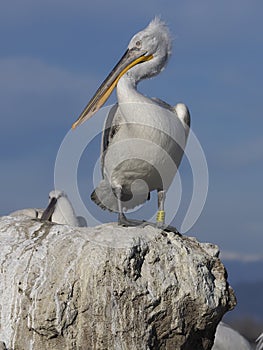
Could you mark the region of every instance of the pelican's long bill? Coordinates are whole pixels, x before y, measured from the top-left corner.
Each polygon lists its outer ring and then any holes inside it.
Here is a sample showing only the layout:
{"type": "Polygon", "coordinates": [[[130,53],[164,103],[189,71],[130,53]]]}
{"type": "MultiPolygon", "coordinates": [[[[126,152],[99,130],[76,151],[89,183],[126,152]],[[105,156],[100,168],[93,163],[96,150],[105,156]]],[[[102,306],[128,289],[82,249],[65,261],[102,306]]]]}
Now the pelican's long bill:
{"type": "Polygon", "coordinates": [[[51,218],[55,210],[55,207],[57,202],[57,198],[53,197],[50,202],[48,206],[43,213],[41,217],[41,220],[46,221],[51,221],[51,218]]]}
{"type": "Polygon", "coordinates": [[[137,64],[152,59],[154,55],[147,55],[147,52],[143,52],[135,48],[131,48],[133,49],[128,49],[120,60],[107,77],[103,82],[87,105],[77,120],[73,123],[72,128],[75,128],[94,115],[107,100],[116,86],[120,78],[131,68],[137,64]]]}

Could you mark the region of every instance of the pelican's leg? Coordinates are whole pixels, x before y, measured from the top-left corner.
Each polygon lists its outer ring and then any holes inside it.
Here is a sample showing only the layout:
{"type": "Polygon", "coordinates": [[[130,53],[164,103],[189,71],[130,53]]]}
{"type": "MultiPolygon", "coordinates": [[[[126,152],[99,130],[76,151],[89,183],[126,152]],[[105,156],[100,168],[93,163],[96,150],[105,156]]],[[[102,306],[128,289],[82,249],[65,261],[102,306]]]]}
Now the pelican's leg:
{"type": "Polygon", "coordinates": [[[163,190],[158,190],[158,210],[156,220],[156,224],[157,228],[160,228],[168,232],[173,232],[180,235],[179,231],[174,227],[169,225],[166,225],[165,222],[165,213],[164,209],[165,195],[165,191],[163,190]]]}
{"type": "Polygon", "coordinates": [[[144,227],[148,225],[160,228],[168,232],[173,232],[177,234],[180,234],[175,227],[167,225],[165,225],[164,218],[164,207],[165,195],[165,191],[158,191],[158,207],[159,209],[157,215],[157,223],[155,224],[150,222],[138,220],[135,220],[127,219],[123,211],[121,198],[121,194],[122,190],[121,186],[119,186],[114,188],[114,191],[117,197],[118,203],[118,224],[124,226],[133,226],[131,227],[139,226],[144,227]]]}
{"type": "Polygon", "coordinates": [[[117,197],[118,203],[118,224],[124,226],[145,226],[147,222],[138,220],[133,220],[127,219],[124,213],[123,212],[121,197],[121,194],[122,190],[121,186],[117,186],[119,187],[115,187],[114,191],[117,197]]]}
{"type": "Polygon", "coordinates": [[[163,190],[158,190],[158,210],[156,218],[156,226],[159,228],[164,228],[165,226],[165,214],[164,207],[165,195],[165,191],[163,190]]]}
{"type": "Polygon", "coordinates": [[[115,188],[114,191],[117,197],[118,205],[118,223],[119,225],[123,225],[126,220],[127,220],[126,217],[123,212],[121,200],[121,190],[122,190],[121,186],[119,186],[115,188]]]}

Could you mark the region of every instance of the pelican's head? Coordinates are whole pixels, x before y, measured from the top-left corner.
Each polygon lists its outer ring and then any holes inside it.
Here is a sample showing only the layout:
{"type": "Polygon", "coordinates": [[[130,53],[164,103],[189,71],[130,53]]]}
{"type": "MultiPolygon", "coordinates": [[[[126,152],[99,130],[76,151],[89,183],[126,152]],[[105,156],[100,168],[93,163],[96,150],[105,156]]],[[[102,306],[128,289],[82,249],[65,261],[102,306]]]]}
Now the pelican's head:
{"type": "Polygon", "coordinates": [[[49,200],[53,200],[51,199],[54,198],[58,200],[59,198],[63,197],[67,198],[67,196],[65,192],[60,190],[52,190],[49,194],[49,200]]]}
{"type": "Polygon", "coordinates": [[[159,73],[164,67],[171,53],[171,38],[167,26],[158,18],[154,18],[146,28],[133,36],[124,55],[110,73],[98,89],[77,120],[72,126],[73,129],[94,115],[106,101],[116,86],[121,77],[126,73],[132,76],[136,82],[144,78],[153,76],[159,73]]]}
{"type": "Polygon", "coordinates": [[[47,207],[43,213],[41,219],[44,220],[48,221],[52,221],[52,216],[54,213],[57,207],[57,202],[58,202],[60,198],[65,198],[68,202],[67,195],[62,191],[58,190],[54,190],[49,193],[49,203],[47,207]]]}
{"type": "Polygon", "coordinates": [[[74,210],[65,192],[58,190],[54,190],[49,193],[49,203],[42,215],[41,220],[54,222],[60,224],[68,224],[74,226],[79,226],[78,224],[78,220],[74,212],[74,210]]]}
{"type": "Polygon", "coordinates": [[[151,21],[147,27],[143,30],[134,35],[130,42],[128,46],[128,50],[137,50],[142,55],[151,56],[151,60],[147,61],[143,64],[133,66],[127,73],[134,75],[136,82],[142,79],[147,77],[151,77],[159,73],[165,66],[171,53],[172,46],[172,42],[170,34],[168,29],[165,23],[156,17],[155,19],[151,21]]]}

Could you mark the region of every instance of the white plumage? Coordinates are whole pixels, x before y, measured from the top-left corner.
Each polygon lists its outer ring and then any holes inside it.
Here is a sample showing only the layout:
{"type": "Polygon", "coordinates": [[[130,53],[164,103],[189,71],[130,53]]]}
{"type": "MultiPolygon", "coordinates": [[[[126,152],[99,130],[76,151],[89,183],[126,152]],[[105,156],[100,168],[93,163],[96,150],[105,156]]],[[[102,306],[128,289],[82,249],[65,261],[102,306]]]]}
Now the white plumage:
{"type": "Polygon", "coordinates": [[[73,125],[74,128],[92,116],[105,102],[115,87],[117,88],[117,96],[118,102],[111,110],[105,122],[102,140],[101,161],[103,179],[91,196],[92,200],[102,208],[119,213],[119,222],[126,224],[127,222],[122,209],[131,209],[149,199],[151,191],[158,190],[158,210],[164,212],[165,193],[171,184],[182,158],[188,135],[190,123],[190,116],[187,107],[181,103],[173,107],[158,99],[151,99],[137,91],[137,84],[143,79],[152,77],[160,73],[164,68],[171,53],[171,38],[166,25],[156,17],[144,30],[138,33],[132,38],[124,55],[99,88],[78,119],[73,125]]]}
{"type": "Polygon", "coordinates": [[[221,321],[218,325],[215,336],[214,344],[212,348],[212,350],[251,350],[253,349],[245,338],[236,331],[233,329],[228,325],[222,322],[221,321]]]}
{"type": "Polygon", "coordinates": [[[16,211],[10,213],[9,216],[15,217],[20,216],[26,216],[33,219],[40,219],[44,211],[43,209],[31,208],[27,208],[25,209],[16,210],[16,211]]]}
{"type": "Polygon", "coordinates": [[[256,345],[256,350],[263,350],[263,333],[261,333],[256,340],[257,346],[256,345]]]}
{"type": "Polygon", "coordinates": [[[72,205],[64,191],[54,190],[49,193],[49,203],[47,207],[41,216],[41,220],[45,220],[50,221],[54,223],[61,224],[67,224],[71,226],[77,226],[81,227],[83,226],[87,226],[86,220],[82,217],[77,217],[75,213],[72,205]]]}
{"type": "Polygon", "coordinates": [[[19,216],[26,216],[33,219],[40,219],[46,221],[48,221],[59,224],[67,224],[73,226],[83,227],[87,226],[86,219],[81,216],[76,216],[75,212],[72,205],[65,192],[58,190],[54,190],[49,193],[49,203],[46,209],[42,209],[30,208],[18,210],[11,213],[9,215],[14,217],[19,216]]]}

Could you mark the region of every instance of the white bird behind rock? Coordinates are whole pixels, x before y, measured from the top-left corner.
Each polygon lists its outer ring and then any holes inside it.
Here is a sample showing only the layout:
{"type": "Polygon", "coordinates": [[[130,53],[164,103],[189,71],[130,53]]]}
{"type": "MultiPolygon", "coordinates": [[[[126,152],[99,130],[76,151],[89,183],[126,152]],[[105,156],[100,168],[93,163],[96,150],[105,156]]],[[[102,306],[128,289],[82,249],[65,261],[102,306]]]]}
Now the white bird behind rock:
{"type": "MultiPolygon", "coordinates": [[[[228,325],[222,322],[221,321],[218,325],[215,336],[214,345],[213,344],[212,350],[251,350],[253,349],[247,340],[240,334],[235,330],[233,329],[228,325]]],[[[260,350],[260,348],[257,348],[257,350],[260,350]]]]}
{"type": "Polygon", "coordinates": [[[14,217],[21,216],[26,216],[30,218],[36,219],[40,219],[44,211],[43,209],[31,208],[27,208],[25,209],[17,210],[7,215],[14,217]]]}
{"type": "Polygon", "coordinates": [[[50,221],[54,223],[61,224],[66,224],[71,226],[82,227],[86,227],[87,225],[86,219],[80,216],[76,216],[72,205],[67,196],[65,192],[58,190],[54,190],[49,193],[49,203],[47,207],[43,213],[40,219],[45,221],[50,221]]]}
{"type": "Polygon", "coordinates": [[[256,340],[257,346],[256,345],[256,350],[263,350],[263,334],[262,332],[256,340]]]}
{"type": "Polygon", "coordinates": [[[76,216],[74,209],[65,192],[58,190],[54,190],[49,193],[49,203],[46,209],[28,208],[14,211],[8,215],[13,217],[22,216],[26,216],[32,219],[40,219],[46,221],[48,221],[59,224],[67,224],[71,226],[82,227],[86,227],[87,223],[85,218],[81,216],[76,216]]]}

